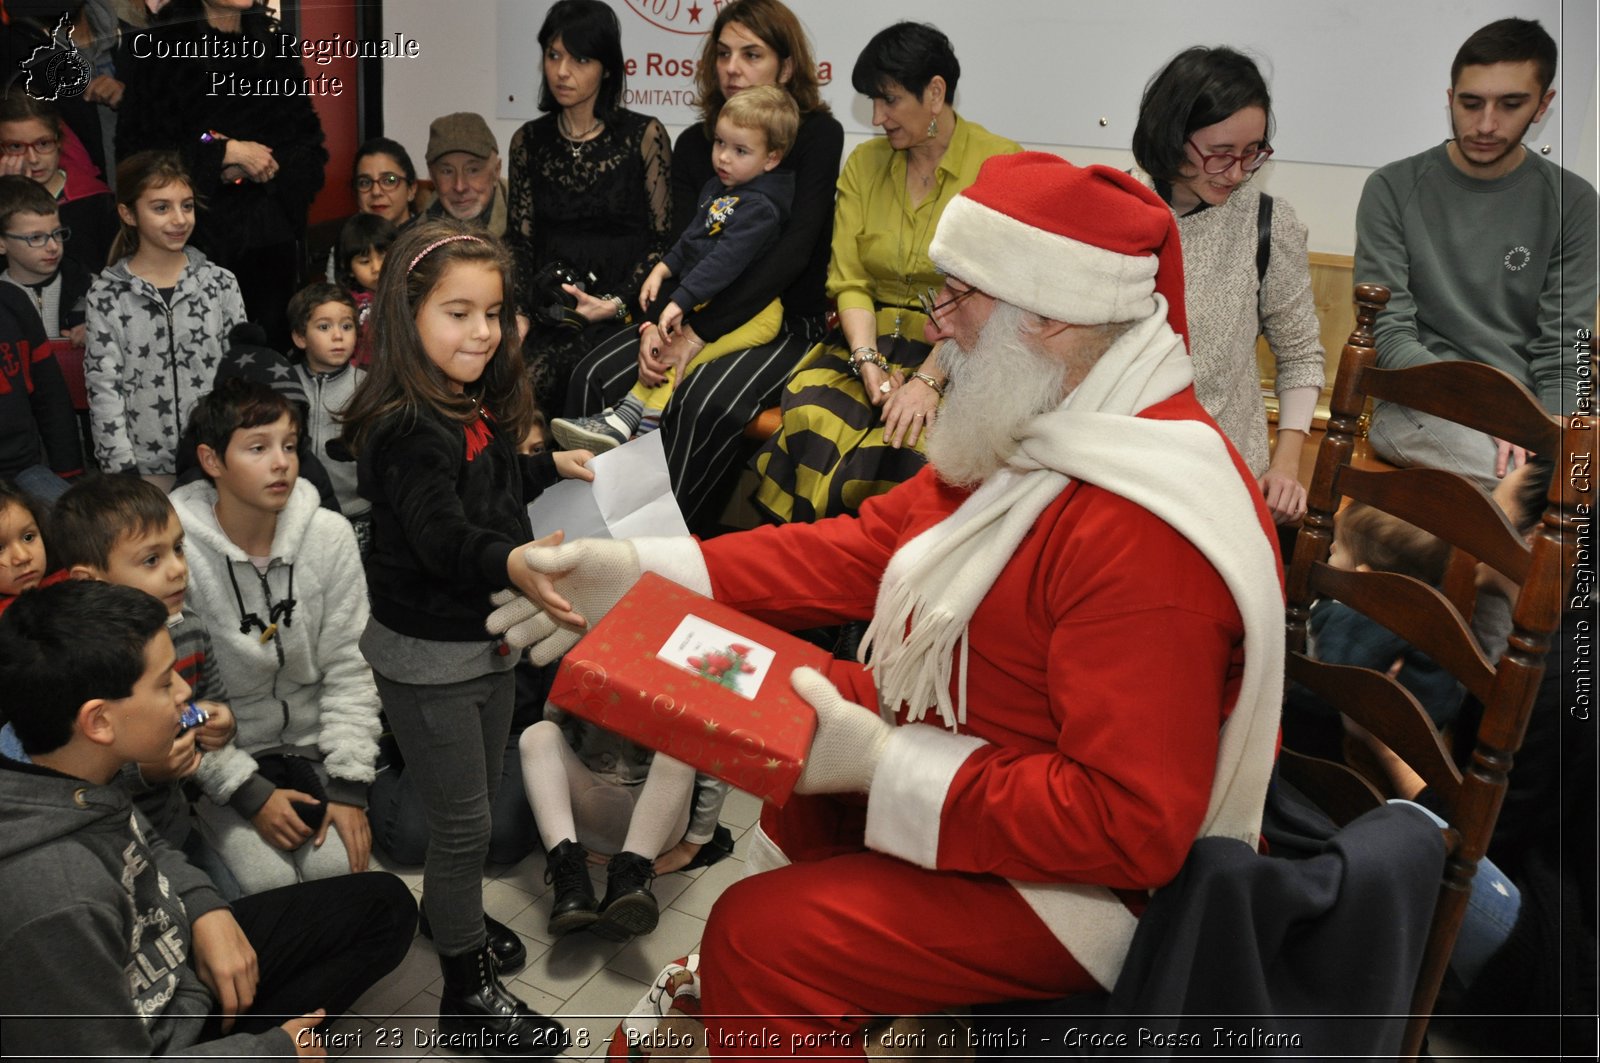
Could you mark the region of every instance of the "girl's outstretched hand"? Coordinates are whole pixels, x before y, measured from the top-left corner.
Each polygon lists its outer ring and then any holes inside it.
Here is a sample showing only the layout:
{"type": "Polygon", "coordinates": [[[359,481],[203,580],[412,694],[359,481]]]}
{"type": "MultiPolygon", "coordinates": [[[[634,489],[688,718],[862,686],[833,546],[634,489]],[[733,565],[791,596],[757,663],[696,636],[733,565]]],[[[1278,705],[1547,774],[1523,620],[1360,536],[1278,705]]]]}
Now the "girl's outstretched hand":
{"type": "Polygon", "coordinates": [[[553,456],[558,474],[563,478],[593,481],[595,477],[594,471],[587,466],[596,456],[589,450],[554,451],[553,456]]]}
{"type": "Polygon", "coordinates": [[[511,552],[507,565],[510,582],[546,613],[557,629],[529,649],[529,660],[537,666],[548,663],[569,649],[592,623],[599,620],[639,578],[641,570],[636,549],[627,540],[581,539],[562,546],[560,531],[511,552]]]}
{"type": "Polygon", "coordinates": [[[531,569],[523,558],[527,550],[536,547],[557,547],[564,541],[564,532],[558,530],[512,551],[507,560],[507,576],[514,588],[558,622],[582,626],[582,618],[573,615],[571,603],[555,590],[553,579],[543,572],[531,569]]]}

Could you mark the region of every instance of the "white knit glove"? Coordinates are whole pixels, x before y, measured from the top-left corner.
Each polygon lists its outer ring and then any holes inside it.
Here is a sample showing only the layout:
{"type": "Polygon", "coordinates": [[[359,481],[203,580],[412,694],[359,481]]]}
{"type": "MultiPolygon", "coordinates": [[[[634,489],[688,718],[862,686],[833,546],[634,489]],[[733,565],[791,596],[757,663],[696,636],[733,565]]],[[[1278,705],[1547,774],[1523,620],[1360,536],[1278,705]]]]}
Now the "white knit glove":
{"type": "MultiPolygon", "coordinates": [[[[554,547],[529,547],[521,556],[531,570],[551,576],[554,588],[592,628],[642,575],[635,546],[625,540],[582,539],[554,547]]],[[[504,634],[512,646],[528,645],[528,660],[535,665],[548,664],[567,652],[588,630],[565,624],[548,615],[537,603],[524,599],[497,608],[485,624],[491,633],[504,634]]]]}
{"type": "Polygon", "coordinates": [[[876,768],[893,729],[876,711],[845,699],[826,676],[813,668],[799,668],[792,673],[791,682],[796,692],[817,711],[817,728],[803,768],[793,791],[800,794],[869,791],[876,768]]]}
{"type": "Polygon", "coordinates": [[[554,633],[557,625],[542,608],[513,588],[494,593],[489,600],[497,607],[486,620],[486,627],[491,633],[502,635],[506,643],[517,650],[523,650],[554,633]]]}

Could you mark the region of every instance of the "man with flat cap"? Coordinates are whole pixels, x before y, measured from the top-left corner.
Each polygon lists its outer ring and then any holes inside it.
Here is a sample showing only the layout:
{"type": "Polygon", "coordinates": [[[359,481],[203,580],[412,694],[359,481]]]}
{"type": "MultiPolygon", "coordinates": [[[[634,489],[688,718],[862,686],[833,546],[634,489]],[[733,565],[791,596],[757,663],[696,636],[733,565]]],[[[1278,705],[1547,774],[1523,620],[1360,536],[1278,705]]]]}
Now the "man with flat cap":
{"type": "Polygon", "coordinates": [[[496,237],[504,237],[507,221],[507,194],[496,140],[483,117],[473,112],[458,112],[435,119],[430,126],[425,158],[430,178],[435,185],[436,197],[427,212],[431,217],[447,216],[481,225],[496,237]]]}

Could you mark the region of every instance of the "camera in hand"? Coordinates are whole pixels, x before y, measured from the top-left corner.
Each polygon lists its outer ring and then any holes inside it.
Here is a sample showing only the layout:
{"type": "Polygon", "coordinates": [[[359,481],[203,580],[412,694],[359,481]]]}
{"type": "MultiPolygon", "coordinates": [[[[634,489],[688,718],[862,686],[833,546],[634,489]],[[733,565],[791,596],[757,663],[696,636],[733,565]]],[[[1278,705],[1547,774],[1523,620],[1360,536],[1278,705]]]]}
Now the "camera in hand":
{"type": "Polygon", "coordinates": [[[598,280],[592,273],[581,271],[563,260],[554,260],[536,271],[530,285],[532,293],[532,317],[535,324],[564,329],[581,330],[590,323],[576,311],[577,299],[563,289],[563,285],[570,285],[588,293],[598,280]]]}

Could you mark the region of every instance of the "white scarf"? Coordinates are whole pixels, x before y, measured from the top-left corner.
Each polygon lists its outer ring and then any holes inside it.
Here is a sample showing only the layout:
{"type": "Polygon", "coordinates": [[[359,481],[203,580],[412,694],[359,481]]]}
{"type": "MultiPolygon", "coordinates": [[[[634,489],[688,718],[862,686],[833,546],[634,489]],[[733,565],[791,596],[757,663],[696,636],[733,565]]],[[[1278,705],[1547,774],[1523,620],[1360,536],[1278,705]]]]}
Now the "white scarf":
{"type": "Polygon", "coordinates": [[[860,649],[862,659],[875,647],[872,664],[882,712],[889,718],[905,702],[910,723],[934,707],[952,731],[965,722],[969,620],[1029,529],[1072,478],[1098,485],[1146,508],[1186,537],[1220,573],[1234,598],[1245,628],[1244,674],[1235,708],[1223,728],[1211,798],[1201,834],[1234,837],[1255,846],[1275,741],[1283,685],[1284,609],[1272,550],[1261,529],[1254,503],[1217,430],[1198,422],[1153,420],[1134,415],[1190,386],[1193,374],[1181,340],[1168,326],[1165,301],[1158,294],[1156,311],[1120,337],[1061,406],[1029,421],[1008,467],[985,481],[953,514],[899,548],[884,572],[872,621],[860,649]],[[960,688],[953,706],[950,695],[953,659],[960,653],[960,688]]]}

